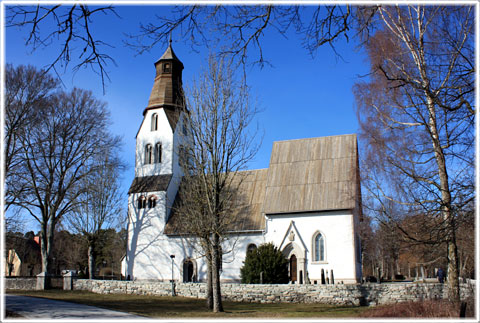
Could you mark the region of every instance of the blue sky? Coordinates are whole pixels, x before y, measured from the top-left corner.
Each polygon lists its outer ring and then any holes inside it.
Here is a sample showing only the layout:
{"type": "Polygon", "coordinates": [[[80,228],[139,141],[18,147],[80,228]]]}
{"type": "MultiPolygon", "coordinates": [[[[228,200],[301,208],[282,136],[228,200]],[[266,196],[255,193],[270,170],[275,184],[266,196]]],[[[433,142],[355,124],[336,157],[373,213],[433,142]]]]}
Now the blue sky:
{"type": "MultiPolygon", "coordinates": [[[[268,168],[273,141],[356,133],[358,129],[352,91],[352,85],[370,70],[364,54],[357,50],[354,43],[338,42],[337,49],[344,59],[337,58],[331,48],[327,46],[320,48],[313,59],[301,45],[301,38],[292,31],[287,39],[273,32],[267,32],[262,43],[264,56],[273,66],[266,65],[263,69],[256,67],[247,67],[248,82],[252,89],[252,95],[257,97],[263,111],[258,115],[257,120],[264,133],[262,145],[255,159],[249,165],[249,169],[268,168]]],[[[109,63],[108,68],[110,79],[106,84],[106,91],[104,95],[100,77],[89,69],[83,69],[74,74],[70,73],[73,65],[68,67],[66,72],[61,74],[65,88],[70,89],[75,86],[93,91],[97,98],[107,102],[112,115],[112,132],[123,137],[124,144],[122,155],[129,167],[122,178],[123,188],[126,193],[134,176],[135,136],[142,119],[142,113],[147,104],[153,82],[155,71],[153,63],[162,55],[166,48],[166,44],[158,44],[151,52],[137,55],[135,51],[125,46],[122,41],[126,38],[125,34],[137,33],[140,21],[146,22],[155,21],[155,14],[161,15],[169,13],[171,8],[167,6],[117,6],[117,12],[121,18],[110,15],[94,21],[94,32],[96,37],[103,39],[115,47],[106,51],[115,59],[116,65],[109,63]]],[[[56,54],[56,44],[33,52],[31,48],[25,47],[26,30],[8,27],[5,31],[5,62],[16,65],[31,64],[40,68],[51,62],[56,54]]],[[[184,84],[188,85],[207,63],[208,49],[198,48],[199,52],[193,52],[187,43],[176,41],[173,33],[173,49],[185,67],[183,74],[184,84]]],[[[127,201],[125,194],[125,207],[127,201]]]]}

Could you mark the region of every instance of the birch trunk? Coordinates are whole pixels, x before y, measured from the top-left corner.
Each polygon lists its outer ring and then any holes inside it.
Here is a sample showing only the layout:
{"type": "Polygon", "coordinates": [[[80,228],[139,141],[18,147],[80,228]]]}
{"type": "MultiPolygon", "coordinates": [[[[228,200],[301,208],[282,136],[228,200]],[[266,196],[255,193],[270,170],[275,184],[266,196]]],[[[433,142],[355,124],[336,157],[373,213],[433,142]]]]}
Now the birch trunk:
{"type": "Polygon", "coordinates": [[[440,182],[442,210],[445,228],[447,233],[448,267],[447,271],[449,299],[453,301],[460,301],[459,273],[457,247],[455,233],[455,220],[451,208],[451,195],[446,164],[445,157],[439,138],[434,101],[432,97],[425,91],[425,95],[427,98],[427,103],[429,114],[429,126],[435,158],[437,165],[440,182]]]}

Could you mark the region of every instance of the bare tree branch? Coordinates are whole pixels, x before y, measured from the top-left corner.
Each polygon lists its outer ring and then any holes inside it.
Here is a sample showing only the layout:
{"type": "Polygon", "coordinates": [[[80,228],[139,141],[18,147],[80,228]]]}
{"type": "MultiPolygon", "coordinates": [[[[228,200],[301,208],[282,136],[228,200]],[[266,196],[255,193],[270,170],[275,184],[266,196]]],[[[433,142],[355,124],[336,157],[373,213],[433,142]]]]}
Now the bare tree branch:
{"type": "Polygon", "coordinates": [[[21,6],[6,6],[6,26],[10,28],[15,27],[28,28],[29,32],[25,45],[31,47],[33,51],[50,46],[56,42],[60,42],[60,49],[57,56],[53,58],[50,64],[45,67],[45,72],[54,71],[59,75],[58,68],[62,66],[65,70],[71,62],[75,62],[73,70],[76,71],[82,67],[89,67],[101,77],[103,88],[105,92],[105,83],[109,78],[106,68],[109,63],[115,64],[114,60],[106,51],[105,47],[113,47],[107,43],[96,38],[91,27],[92,20],[97,18],[101,14],[105,15],[112,14],[118,16],[113,6],[97,7],[93,9],[89,6],[80,4],[70,6],[56,5],[51,7],[40,5],[35,7],[21,6]],[[79,47],[81,51],[76,59],[73,54],[79,47]]]}

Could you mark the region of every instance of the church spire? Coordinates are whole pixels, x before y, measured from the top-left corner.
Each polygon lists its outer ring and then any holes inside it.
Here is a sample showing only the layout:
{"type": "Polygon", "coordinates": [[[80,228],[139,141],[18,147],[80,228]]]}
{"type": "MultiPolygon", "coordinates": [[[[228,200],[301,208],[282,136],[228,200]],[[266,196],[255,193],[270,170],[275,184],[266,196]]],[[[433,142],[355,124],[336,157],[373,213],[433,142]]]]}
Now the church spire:
{"type": "Polygon", "coordinates": [[[147,107],[145,108],[144,113],[145,114],[147,110],[157,108],[166,108],[175,110],[183,107],[184,102],[182,86],[182,71],[184,67],[182,63],[175,54],[172,47],[171,38],[170,38],[168,47],[159,60],[155,62],[156,74],[153,86],[147,107]]]}

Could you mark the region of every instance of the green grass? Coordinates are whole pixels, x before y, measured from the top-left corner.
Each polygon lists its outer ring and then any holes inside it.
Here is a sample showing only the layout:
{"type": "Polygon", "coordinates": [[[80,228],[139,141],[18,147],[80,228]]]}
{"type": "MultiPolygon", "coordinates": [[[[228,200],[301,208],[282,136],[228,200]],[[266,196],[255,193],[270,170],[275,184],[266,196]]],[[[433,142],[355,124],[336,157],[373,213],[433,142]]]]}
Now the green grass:
{"type": "Polygon", "coordinates": [[[206,309],[206,300],[181,297],[145,296],[118,294],[109,294],[105,295],[82,291],[66,291],[58,290],[36,291],[6,291],[12,294],[39,297],[67,301],[121,311],[144,316],[158,318],[174,317],[179,318],[202,318],[206,317],[223,318],[346,318],[357,317],[368,308],[364,307],[335,306],[319,304],[297,304],[289,303],[269,304],[251,303],[231,302],[223,301],[224,313],[213,313],[206,309]]]}

